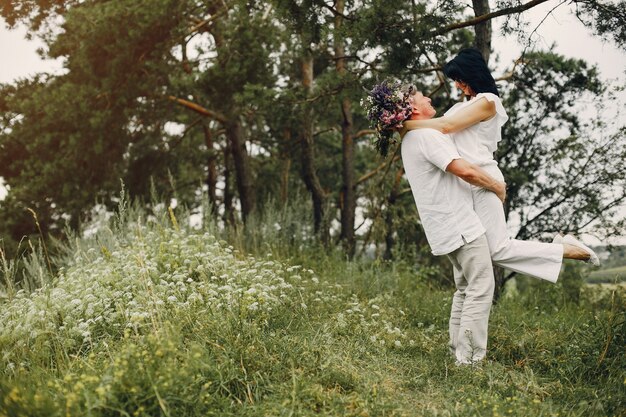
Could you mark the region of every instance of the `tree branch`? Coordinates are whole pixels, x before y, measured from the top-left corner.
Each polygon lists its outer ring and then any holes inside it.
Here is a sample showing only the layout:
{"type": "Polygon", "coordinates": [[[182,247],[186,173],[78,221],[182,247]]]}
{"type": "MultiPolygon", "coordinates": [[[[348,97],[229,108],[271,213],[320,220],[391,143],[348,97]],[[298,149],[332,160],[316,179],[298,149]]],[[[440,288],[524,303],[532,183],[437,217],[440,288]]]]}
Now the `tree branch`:
{"type": "Polygon", "coordinates": [[[356,186],[368,180],[382,170],[386,168],[401,158],[398,154],[396,156],[388,161],[386,161],[381,164],[376,168],[368,173],[362,176],[355,182],[355,186],[356,186]]]}
{"type": "Polygon", "coordinates": [[[426,73],[433,72],[442,71],[443,68],[440,66],[432,66],[434,67],[430,67],[419,69],[414,70],[411,72],[420,73],[426,73]]]}
{"type": "Polygon", "coordinates": [[[494,80],[497,81],[507,81],[510,79],[515,75],[515,71],[518,65],[518,64],[522,63],[522,57],[521,57],[513,61],[513,66],[510,71],[508,71],[499,77],[494,80]]]}
{"type": "Polygon", "coordinates": [[[549,0],[533,0],[528,3],[516,6],[504,8],[493,12],[460,22],[457,22],[443,27],[437,30],[430,32],[431,36],[441,35],[448,32],[470,26],[474,26],[478,24],[497,17],[511,14],[520,13],[545,2],[549,0]]]}
{"type": "Polygon", "coordinates": [[[517,233],[516,237],[519,237],[522,232],[527,230],[529,225],[535,222],[544,215],[553,209],[568,201],[571,198],[592,185],[596,184],[600,180],[598,179],[580,184],[581,178],[587,170],[588,165],[595,159],[595,156],[599,150],[604,148],[609,145],[612,139],[602,146],[594,148],[585,161],[575,174],[571,174],[571,168],[570,166],[569,187],[564,187],[564,191],[560,193],[560,197],[555,199],[551,204],[546,207],[533,217],[527,220],[517,233]]]}
{"type": "Polygon", "coordinates": [[[337,56],[332,58],[332,60],[336,61],[337,60],[346,60],[350,59],[351,60],[355,60],[367,65],[368,66],[373,68],[376,69],[375,65],[376,65],[377,62],[381,62],[380,61],[377,57],[373,62],[369,62],[361,58],[357,55],[347,55],[343,56],[337,56]]]}
{"type": "Polygon", "coordinates": [[[412,190],[409,186],[408,188],[405,188],[398,192],[397,196],[399,197],[405,194],[412,192],[412,190]]]}
{"type": "Polygon", "coordinates": [[[334,96],[338,94],[342,91],[343,87],[344,86],[340,86],[333,89],[321,92],[318,95],[301,100],[297,100],[292,102],[294,104],[311,103],[321,99],[325,97],[332,96],[334,96]]]}
{"type": "Polygon", "coordinates": [[[617,206],[620,206],[626,200],[626,196],[621,196],[616,198],[612,201],[607,204],[593,216],[590,217],[587,221],[580,225],[578,231],[583,229],[588,226],[602,216],[604,216],[605,212],[617,206]]]}
{"type": "Polygon", "coordinates": [[[313,134],[314,137],[318,136],[324,133],[326,133],[331,131],[335,131],[339,130],[335,127],[331,127],[320,131],[318,131],[314,133],[313,134]]]}
{"type": "Polygon", "coordinates": [[[224,124],[228,123],[229,119],[224,115],[218,112],[212,111],[190,101],[172,96],[168,96],[168,99],[177,103],[195,112],[218,121],[224,124]]]}
{"type": "Polygon", "coordinates": [[[334,8],[334,7],[329,5],[325,3],[322,3],[324,7],[331,11],[335,16],[340,16],[345,19],[347,20],[354,21],[354,18],[344,15],[346,14],[341,13],[334,8]]]}
{"type": "Polygon", "coordinates": [[[363,136],[374,134],[376,133],[376,131],[372,129],[364,129],[357,132],[353,135],[353,139],[357,139],[363,136]]]}
{"type": "Polygon", "coordinates": [[[201,116],[193,122],[188,126],[185,129],[181,135],[181,136],[176,139],[172,145],[170,145],[169,152],[170,152],[178,146],[182,141],[190,130],[204,120],[201,116]]]}
{"type": "Polygon", "coordinates": [[[204,28],[214,20],[223,14],[224,14],[225,10],[223,9],[217,12],[207,19],[197,22],[193,22],[196,23],[194,26],[189,29],[187,35],[191,35],[202,30],[204,28]]]}

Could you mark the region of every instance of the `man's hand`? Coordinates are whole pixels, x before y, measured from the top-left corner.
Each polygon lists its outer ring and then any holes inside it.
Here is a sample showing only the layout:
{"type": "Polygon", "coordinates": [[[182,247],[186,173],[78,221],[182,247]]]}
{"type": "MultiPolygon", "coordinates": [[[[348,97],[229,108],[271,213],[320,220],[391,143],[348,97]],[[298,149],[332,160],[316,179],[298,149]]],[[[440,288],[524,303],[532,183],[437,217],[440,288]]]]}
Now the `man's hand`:
{"type": "Polygon", "coordinates": [[[451,173],[457,176],[463,180],[473,185],[484,188],[495,193],[500,200],[504,203],[506,196],[506,184],[493,178],[485,171],[481,168],[462,159],[455,159],[447,166],[446,171],[451,173]]]}
{"type": "Polygon", "coordinates": [[[501,201],[504,205],[504,203],[506,199],[506,183],[502,182],[497,182],[497,184],[494,191],[497,196],[501,201]]]}

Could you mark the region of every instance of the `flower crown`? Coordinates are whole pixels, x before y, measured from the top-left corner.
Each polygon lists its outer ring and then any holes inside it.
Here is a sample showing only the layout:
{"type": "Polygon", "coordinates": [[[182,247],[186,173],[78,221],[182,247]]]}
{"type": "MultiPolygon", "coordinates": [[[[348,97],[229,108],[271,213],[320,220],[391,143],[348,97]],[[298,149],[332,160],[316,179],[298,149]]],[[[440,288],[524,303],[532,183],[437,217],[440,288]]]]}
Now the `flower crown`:
{"type": "Polygon", "coordinates": [[[408,91],[402,92],[400,81],[385,80],[379,84],[374,86],[365,99],[361,101],[361,105],[367,110],[367,117],[376,132],[377,137],[375,141],[375,146],[378,152],[383,156],[387,155],[390,145],[395,144],[397,140],[393,137],[395,130],[402,127],[402,122],[409,118],[412,113],[412,107],[409,101],[409,97],[412,92],[413,87],[409,87],[408,91]]]}

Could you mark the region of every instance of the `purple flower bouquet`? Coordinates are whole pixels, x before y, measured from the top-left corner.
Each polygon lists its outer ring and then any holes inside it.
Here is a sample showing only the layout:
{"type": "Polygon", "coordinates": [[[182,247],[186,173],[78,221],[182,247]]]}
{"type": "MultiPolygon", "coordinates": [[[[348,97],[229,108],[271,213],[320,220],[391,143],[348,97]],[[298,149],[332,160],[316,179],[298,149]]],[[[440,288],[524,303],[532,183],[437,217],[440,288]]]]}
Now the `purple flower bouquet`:
{"type": "Polygon", "coordinates": [[[408,119],[412,113],[412,107],[409,101],[410,91],[402,92],[400,81],[385,80],[379,84],[375,85],[364,100],[360,101],[367,111],[367,117],[370,121],[377,134],[375,142],[375,146],[377,150],[382,156],[386,156],[391,145],[397,143],[393,136],[396,131],[402,127],[402,122],[408,119]]]}

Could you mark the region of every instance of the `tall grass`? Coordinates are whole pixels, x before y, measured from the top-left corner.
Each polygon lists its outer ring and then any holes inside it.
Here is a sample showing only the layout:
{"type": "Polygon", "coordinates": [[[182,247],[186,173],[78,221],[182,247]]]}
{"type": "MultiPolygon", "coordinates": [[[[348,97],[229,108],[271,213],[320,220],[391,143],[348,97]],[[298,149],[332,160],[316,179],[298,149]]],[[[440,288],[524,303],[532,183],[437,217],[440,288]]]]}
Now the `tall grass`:
{"type": "MultiPolygon", "coordinates": [[[[493,310],[490,331],[489,361],[477,368],[456,367],[446,348],[451,291],[431,285],[430,270],[401,261],[345,260],[339,252],[317,247],[297,209],[266,210],[263,218],[250,220],[249,229],[224,230],[208,220],[200,228],[191,228],[183,210],[171,210],[157,204],[151,214],[122,200],[119,214],[87,238],[71,237],[52,259],[58,272],[50,278],[42,253],[30,258],[23,277],[34,284],[10,290],[12,295],[0,301],[0,416],[466,416],[470,415],[565,416],[606,416],[623,414],[626,404],[626,334],[624,294],[615,291],[599,298],[582,289],[577,303],[562,296],[564,286],[530,285],[523,294],[503,299],[493,310]]],[[[5,278],[11,276],[15,263],[3,260],[5,278]]]]}

